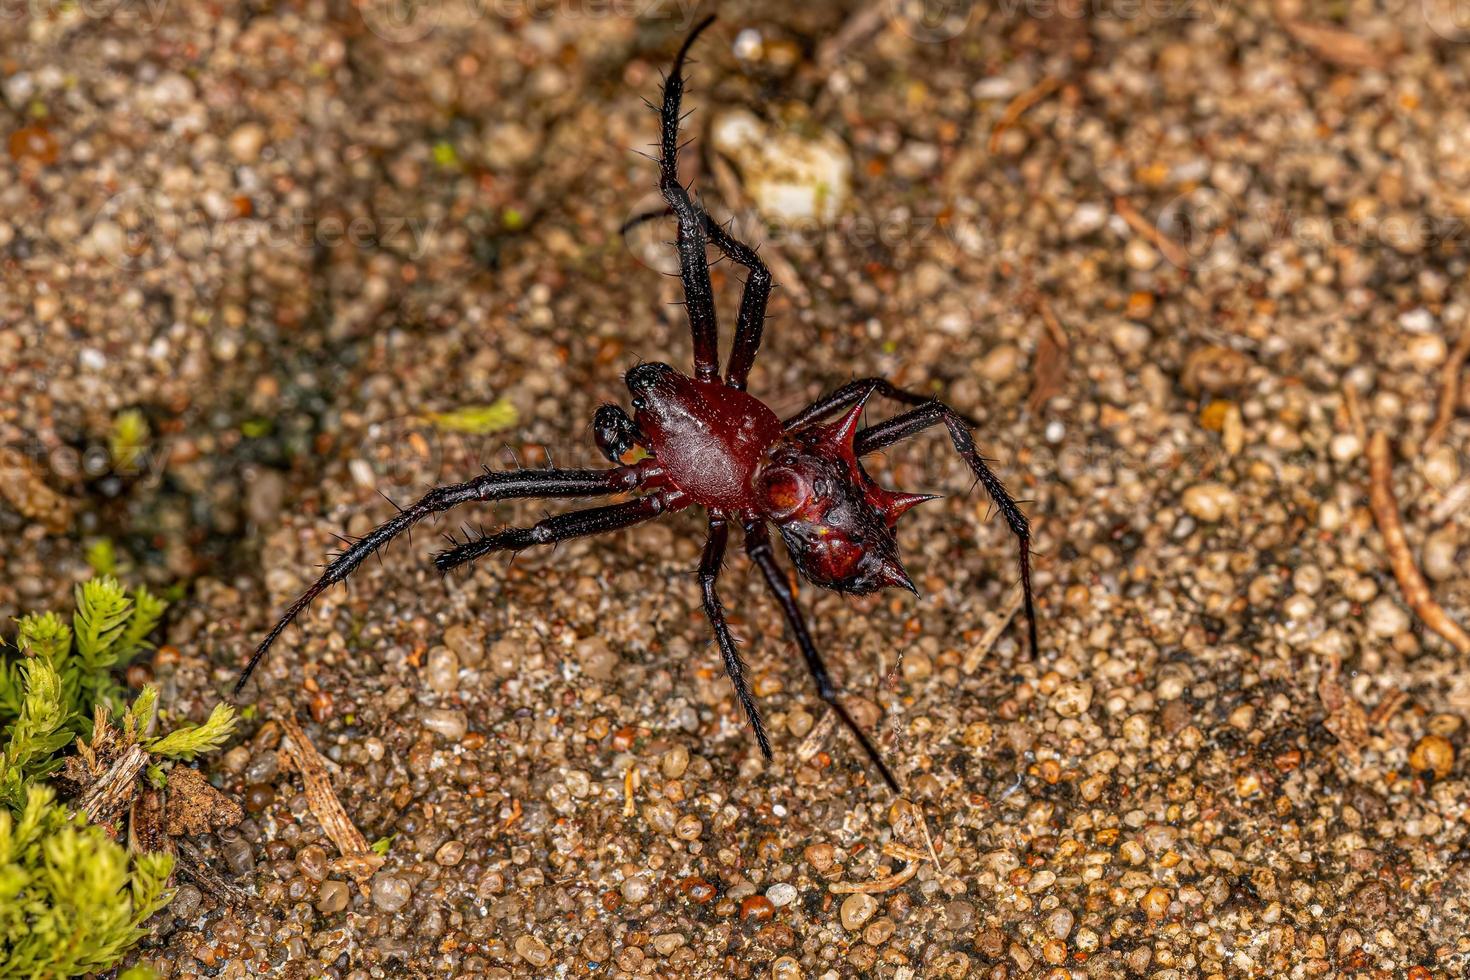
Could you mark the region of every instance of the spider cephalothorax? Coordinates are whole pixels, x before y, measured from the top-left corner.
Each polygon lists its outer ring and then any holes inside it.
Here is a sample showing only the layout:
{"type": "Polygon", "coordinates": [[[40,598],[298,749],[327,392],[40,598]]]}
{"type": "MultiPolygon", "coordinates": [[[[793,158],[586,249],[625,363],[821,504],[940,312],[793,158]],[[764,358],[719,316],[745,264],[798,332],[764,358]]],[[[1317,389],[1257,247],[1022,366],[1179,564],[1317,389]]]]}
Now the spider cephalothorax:
{"type": "Polygon", "coordinates": [[[835,422],[808,426],[785,435],[767,450],[755,487],[765,517],[776,525],[794,562],[807,579],[823,587],[851,594],[867,594],[889,586],[916,591],[901,561],[893,529],[900,515],[934,495],[890,492],[876,484],[864,470],[853,448],[864,402],[857,403],[835,422]]]}
{"type": "Polygon", "coordinates": [[[954,448],[996,504],[1019,543],[1019,564],[1031,650],[1037,646],[1029,569],[1029,526],[1023,513],[980,455],[970,434],[976,422],[931,398],[903,391],[876,377],[850,382],[785,421],[744,389],[761,343],[772,276],[756,254],[695,204],[677,177],[678,134],[685,56],[709,17],[684,41],[665,84],[660,112],[660,187],[668,208],[628,224],[667,214],[675,219],[683,290],[694,343],[694,373],[690,377],[663,363],[640,363],[625,375],[634,415],[611,403],[600,408],[593,419],[594,440],[613,467],[596,469],[489,472],[463,483],[440,486],[348,546],[289,608],[261,642],[237,682],[237,693],[275,640],[312,600],[413,524],[462,504],[495,500],[628,495],[622,502],[548,517],[530,527],[511,528],[470,538],[435,556],[435,566],[445,572],[486,555],[621,529],[695,505],[708,512],[708,535],[698,573],[703,604],[737,696],[765,756],[771,747],[717,589],[732,524],[743,529],[745,552],[759,568],[816,683],[818,694],[846,724],[891,789],[898,786],[874,745],[846,711],[796,602],[792,584],[775,557],[767,526],[774,523],[801,575],[817,586],[857,595],[888,587],[914,588],[900,560],[893,529],[900,515],[931,496],[888,491],[872,481],[859,460],[931,427],[942,424],[954,448]],[[706,254],[709,245],[748,270],[726,372],[720,374],[717,320],[706,254]],[[862,427],[863,408],[874,394],[911,407],[908,411],[873,426],[862,427]],[[645,455],[635,463],[621,462],[635,448],[645,455]]]}

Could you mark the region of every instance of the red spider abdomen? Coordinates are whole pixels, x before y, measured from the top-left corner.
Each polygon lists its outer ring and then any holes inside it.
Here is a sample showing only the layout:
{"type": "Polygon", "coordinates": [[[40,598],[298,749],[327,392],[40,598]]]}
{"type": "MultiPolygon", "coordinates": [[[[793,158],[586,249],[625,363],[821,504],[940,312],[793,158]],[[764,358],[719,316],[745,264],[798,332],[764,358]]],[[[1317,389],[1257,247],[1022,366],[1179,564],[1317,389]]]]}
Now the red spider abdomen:
{"type": "Polygon", "coordinates": [[[699,381],[670,370],[649,374],[648,382],[637,389],[635,420],[667,482],[688,495],[693,502],[710,510],[733,514],[754,510],[752,482],[765,450],[784,433],[780,419],[765,404],[745,392],[716,381],[699,381]]]}

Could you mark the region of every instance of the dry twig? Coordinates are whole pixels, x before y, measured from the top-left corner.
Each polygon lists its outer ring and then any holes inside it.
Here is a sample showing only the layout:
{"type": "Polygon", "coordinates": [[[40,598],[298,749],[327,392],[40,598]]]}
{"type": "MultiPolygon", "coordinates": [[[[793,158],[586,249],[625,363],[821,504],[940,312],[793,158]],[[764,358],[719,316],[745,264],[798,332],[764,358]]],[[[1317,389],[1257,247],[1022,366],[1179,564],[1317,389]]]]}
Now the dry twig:
{"type": "Polygon", "coordinates": [[[1441,385],[1436,416],[1425,441],[1425,449],[1432,449],[1442,441],[1454,416],[1459,394],[1459,380],[1463,364],[1470,356],[1470,322],[1462,326],[1460,335],[1441,373],[1441,385]]]}
{"type": "Polygon", "coordinates": [[[1435,600],[1414,560],[1403,526],[1399,509],[1392,487],[1392,465],[1391,450],[1387,436],[1380,431],[1373,433],[1368,444],[1368,457],[1370,468],[1370,506],[1385,545],[1390,565],[1411,610],[1425,625],[1445,639],[1462,655],[1470,654],[1470,636],[1435,600]]]}
{"type": "Polygon", "coordinates": [[[818,45],[815,60],[818,67],[828,71],[840,61],[853,46],[863,42],[877,33],[891,21],[893,10],[891,0],[874,0],[847,19],[838,30],[818,45]]]}
{"type": "Polygon", "coordinates": [[[872,894],[888,892],[900,887],[913,878],[917,873],[920,863],[924,858],[923,854],[900,844],[890,843],[883,846],[882,854],[906,861],[905,866],[896,872],[885,877],[863,882],[838,881],[829,884],[829,891],[835,894],[850,894],[857,893],[872,894]]]}
{"type": "Polygon", "coordinates": [[[1070,342],[1058,318],[1044,297],[1038,297],[1037,304],[1046,328],[1038,345],[1033,368],[1033,385],[1027,401],[1029,411],[1034,414],[1040,412],[1052,398],[1063,391],[1069,364],[1069,354],[1070,342]]]}
{"type": "Polygon", "coordinates": [[[1061,87],[1062,81],[1059,77],[1048,75],[1031,88],[1019,94],[1008,104],[991,132],[987,148],[990,155],[994,155],[999,151],[1001,137],[1031,108],[1061,87]]]}
{"type": "Polygon", "coordinates": [[[821,750],[836,723],[836,713],[828,709],[820,718],[797,748],[795,754],[798,760],[802,762],[808,762],[821,750]]]}
{"type": "Polygon", "coordinates": [[[1282,18],[1282,25],[1291,36],[1324,60],[1344,68],[1355,69],[1382,69],[1386,63],[1384,52],[1370,41],[1342,29],[1322,24],[1291,18],[1282,18]]]}
{"type": "Polygon", "coordinates": [[[301,775],[309,808],[343,857],[333,864],[360,881],[365,881],[384,861],[384,857],[371,851],[365,838],[351,821],[331,785],[326,761],[309,742],[300,726],[291,717],[282,717],[279,721],[286,737],[281,748],[301,775]]]}
{"type": "Polygon", "coordinates": [[[1187,250],[1161,231],[1135,208],[1130,201],[1120,196],[1114,199],[1114,206],[1117,213],[1134,232],[1140,235],[1154,245],[1167,261],[1179,268],[1186,269],[1191,265],[1191,258],[1187,250]]]}
{"type": "Polygon", "coordinates": [[[994,621],[971,650],[966,653],[961,664],[962,671],[967,675],[973,673],[988,654],[1023,604],[1023,595],[1018,592],[1002,612],[999,618],[994,621]]]}

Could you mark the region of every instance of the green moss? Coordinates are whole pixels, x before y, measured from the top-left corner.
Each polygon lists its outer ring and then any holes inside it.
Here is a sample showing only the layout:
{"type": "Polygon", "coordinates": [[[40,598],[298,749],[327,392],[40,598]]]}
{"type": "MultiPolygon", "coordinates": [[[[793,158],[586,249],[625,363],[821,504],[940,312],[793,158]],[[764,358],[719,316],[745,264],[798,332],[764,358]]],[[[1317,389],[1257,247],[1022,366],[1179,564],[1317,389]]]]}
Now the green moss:
{"type": "MultiPolygon", "coordinates": [[[[31,614],[20,620],[14,651],[0,663],[0,978],[63,978],[109,969],[146,933],[144,922],[168,901],[173,858],[165,854],[134,854],[60,803],[46,780],[63,762],[62,750],[75,740],[92,738],[91,753],[102,743],[125,747],[141,743],[155,758],[144,776],[154,786],[164,781],[173,760],[189,760],[220,747],[235,730],[234,708],[218,705],[205,723],[151,737],[159,712],[157,690],[149,685],[128,705],[113,672],[150,646],[147,639],[167,605],[141,587],[130,595],[112,578],[104,576],[79,585],[76,591],[77,607],[70,624],[54,613],[31,614]]],[[[154,975],[147,967],[133,967],[120,978],[144,980],[154,975]]]]}
{"type": "Polygon", "coordinates": [[[89,736],[95,707],[102,704],[114,716],[124,709],[123,690],[112,673],[152,645],[145,639],[155,627],[168,604],[141,587],[129,595],[112,576],[99,576],[76,587],[76,610],[69,625],[55,613],[29,614],[20,620],[16,646],[24,657],[8,659],[0,670],[0,725],[10,725],[21,713],[24,665],[31,660],[45,660],[55,669],[60,681],[64,718],[60,727],[71,735],[89,736]]]}
{"type": "Polygon", "coordinates": [[[166,886],[174,862],[167,854],[141,854],[132,857],[99,828],[87,824],[56,803],[48,787],[32,787],[18,814],[0,808],[0,975],[9,978],[63,978],[111,968],[147,931],[143,923],[168,902],[171,893],[166,886]]]}

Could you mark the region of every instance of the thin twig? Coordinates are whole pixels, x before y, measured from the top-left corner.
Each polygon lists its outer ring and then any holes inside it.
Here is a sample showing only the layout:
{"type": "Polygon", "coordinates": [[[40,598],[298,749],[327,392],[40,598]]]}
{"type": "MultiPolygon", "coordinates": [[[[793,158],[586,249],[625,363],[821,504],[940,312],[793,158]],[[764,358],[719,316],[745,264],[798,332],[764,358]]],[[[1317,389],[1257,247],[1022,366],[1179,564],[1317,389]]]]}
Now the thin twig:
{"type": "Polygon", "coordinates": [[[1374,432],[1368,444],[1368,458],[1370,466],[1370,506],[1385,545],[1390,565],[1411,610],[1429,628],[1444,638],[1462,655],[1470,655],[1470,636],[1435,600],[1414,560],[1404,529],[1398,505],[1392,489],[1392,461],[1389,440],[1382,431],[1374,432]]]}
{"type": "Polygon", "coordinates": [[[331,784],[326,761],[308,740],[304,732],[292,717],[282,716],[279,722],[286,736],[282,748],[302,777],[308,807],[341,854],[341,867],[359,881],[365,881],[384,861],[384,857],[371,851],[367,841],[348,816],[331,784]]]}
{"type": "Polygon", "coordinates": [[[798,760],[802,762],[808,762],[820,751],[837,722],[837,717],[835,712],[829,710],[824,713],[801,743],[797,747],[795,754],[798,760]]]}
{"type": "Polygon", "coordinates": [[[173,839],[178,851],[177,872],[195,882],[207,894],[218,899],[222,899],[231,906],[237,908],[250,908],[251,896],[248,892],[224,879],[214,868],[211,859],[186,836],[173,839]]]}
{"type": "Polygon", "coordinates": [[[1425,449],[1432,449],[1442,441],[1454,416],[1459,394],[1459,382],[1462,366],[1470,354],[1470,321],[1462,327],[1455,346],[1442,370],[1438,407],[1435,420],[1425,440],[1425,449]]]}
{"type": "Polygon", "coordinates": [[[988,152],[994,156],[999,150],[1001,137],[1031,108],[1061,87],[1062,81],[1058,76],[1048,75],[1031,88],[1019,94],[1008,104],[991,132],[988,143],[988,152]]]}
{"type": "Polygon", "coordinates": [[[1185,248],[1166,235],[1145,217],[1125,198],[1121,197],[1114,198],[1114,206],[1117,213],[1134,232],[1140,235],[1154,245],[1167,261],[1179,268],[1188,268],[1191,264],[1190,255],[1185,248]]]}
{"type": "Polygon", "coordinates": [[[1043,409],[1050,400],[1064,390],[1067,373],[1070,343],[1064,328],[1047,300],[1043,297],[1038,296],[1036,302],[1046,328],[1038,345],[1034,362],[1032,389],[1027,400],[1028,410],[1034,414],[1043,409]]]}
{"type": "Polygon", "coordinates": [[[818,45],[815,59],[818,67],[826,71],[835,66],[853,46],[866,40],[878,32],[890,21],[892,14],[891,0],[874,0],[847,19],[838,30],[818,45]]]}
{"type": "Polygon", "coordinates": [[[961,665],[964,674],[973,674],[1004,632],[1023,604],[1023,595],[1018,592],[1007,605],[998,619],[994,621],[971,650],[966,653],[961,665]]]}
{"type": "Polygon", "coordinates": [[[834,894],[851,894],[855,893],[872,894],[888,892],[902,886],[915,876],[924,855],[902,845],[890,843],[883,846],[882,854],[907,861],[906,865],[896,872],[886,877],[864,882],[855,882],[841,881],[831,883],[828,890],[834,894]]]}

